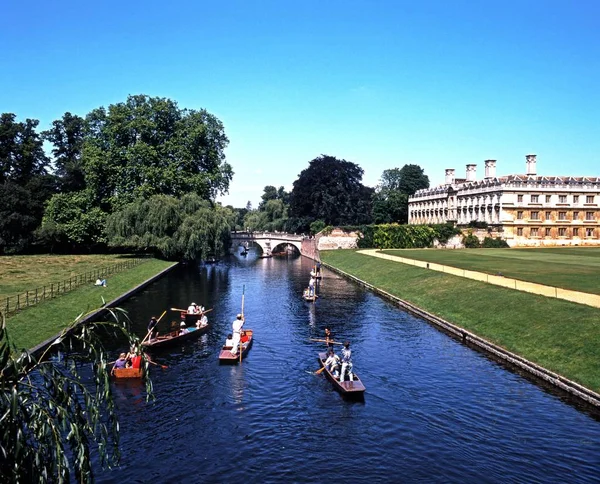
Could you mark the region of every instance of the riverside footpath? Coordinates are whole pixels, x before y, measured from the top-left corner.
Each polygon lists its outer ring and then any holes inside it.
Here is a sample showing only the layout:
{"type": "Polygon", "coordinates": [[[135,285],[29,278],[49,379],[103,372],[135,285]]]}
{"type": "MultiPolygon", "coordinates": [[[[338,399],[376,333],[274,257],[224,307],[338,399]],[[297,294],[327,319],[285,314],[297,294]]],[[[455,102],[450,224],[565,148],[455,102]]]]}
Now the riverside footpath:
{"type": "Polygon", "coordinates": [[[356,252],[360,254],[375,257],[391,261],[410,265],[487,283],[516,290],[569,301],[594,307],[600,309],[600,296],[587,293],[513,279],[498,275],[493,275],[430,262],[396,256],[383,253],[376,249],[367,249],[356,252]]]}

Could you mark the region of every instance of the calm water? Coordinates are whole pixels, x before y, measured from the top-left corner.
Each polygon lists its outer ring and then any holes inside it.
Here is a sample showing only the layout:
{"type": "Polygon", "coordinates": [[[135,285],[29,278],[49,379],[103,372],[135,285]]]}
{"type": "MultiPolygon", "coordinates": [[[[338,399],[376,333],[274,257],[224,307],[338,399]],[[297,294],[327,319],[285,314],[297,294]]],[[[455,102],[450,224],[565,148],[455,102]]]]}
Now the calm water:
{"type": "MultiPolygon", "coordinates": [[[[391,304],[326,270],[316,305],[302,301],[300,294],[307,284],[312,261],[299,257],[287,259],[256,259],[252,252],[247,259],[235,257],[218,265],[189,267],[173,272],[124,305],[136,323],[137,333],[143,337],[148,317],[171,307],[186,307],[192,301],[214,309],[210,314],[211,330],[200,339],[154,356],[169,369],[151,368],[156,402],[145,403],[143,388],[135,382],[114,384],[121,416],[123,460],[120,468],[98,474],[99,482],[213,482],[217,483],[280,482],[483,482],[600,482],[600,419],[586,409],[578,408],[443,334],[425,322],[399,310],[391,304]],[[321,344],[309,341],[309,337],[322,337],[324,326],[331,326],[338,340],[352,341],[354,366],[367,388],[364,402],[345,402],[322,375],[314,376],[321,344]],[[244,285],[246,326],[255,330],[255,342],[246,360],[239,366],[220,366],[216,357],[241,303],[244,285]]],[[[160,322],[166,326],[179,315],[171,312],[160,322]]]]}

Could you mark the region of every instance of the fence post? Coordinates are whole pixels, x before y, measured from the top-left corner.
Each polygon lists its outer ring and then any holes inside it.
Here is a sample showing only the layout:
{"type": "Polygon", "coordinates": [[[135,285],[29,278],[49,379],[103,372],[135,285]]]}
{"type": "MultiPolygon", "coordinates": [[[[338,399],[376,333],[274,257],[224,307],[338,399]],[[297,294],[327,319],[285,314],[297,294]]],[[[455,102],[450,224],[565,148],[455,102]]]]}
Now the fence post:
{"type": "Polygon", "coordinates": [[[15,310],[18,310],[20,307],[20,295],[17,295],[17,301],[15,310]]]}
{"type": "Polygon", "coordinates": [[[51,285],[51,289],[50,298],[52,299],[54,297],[53,284],[52,282],[51,285]]]}
{"type": "Polygon", "coordinates": [[[29,307],[29,300],[28,295],[29,291],[27,289],[26,293],[26,297],[25,299],[26,303],[26,307],[29,307]]]}
{"type": "Polygon", "coordinates": [[[35,301],[37,305],[38,302],[38,288],[36,288],[35,297],[35,301]]]}
{"type": "Polygon", "coordinates": [[[7,297],[6,302],[6,314],[10,313],[9,312],[10,307],[9,304],[10,297],[7,297]]]}

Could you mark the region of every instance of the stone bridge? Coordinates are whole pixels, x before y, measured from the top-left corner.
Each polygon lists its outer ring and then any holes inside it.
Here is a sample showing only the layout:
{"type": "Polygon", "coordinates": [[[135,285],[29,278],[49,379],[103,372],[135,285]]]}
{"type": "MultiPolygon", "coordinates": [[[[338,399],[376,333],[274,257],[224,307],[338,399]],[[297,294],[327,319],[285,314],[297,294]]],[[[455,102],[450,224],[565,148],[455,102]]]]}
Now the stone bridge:
{"type": "Polygon", "coordinates": [[[238,246],[244,246],[246,242],[249,244],[254,243],[261,247],[264,255],[270,256],[275,249],[280,246],[293,245],[299,253],[302,253],[302,242],[307,236],[291,234],[280,232],[237,232],[231,232],[231,239],[232,243],[230,251],[234,252],[238,246]]]}

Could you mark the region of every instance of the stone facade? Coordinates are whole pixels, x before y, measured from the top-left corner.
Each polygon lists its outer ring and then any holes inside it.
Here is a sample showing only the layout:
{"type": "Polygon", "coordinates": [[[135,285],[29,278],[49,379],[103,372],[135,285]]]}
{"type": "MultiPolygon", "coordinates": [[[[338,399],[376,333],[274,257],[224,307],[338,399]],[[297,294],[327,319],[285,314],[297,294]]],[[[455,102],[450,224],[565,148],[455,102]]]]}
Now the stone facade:
{"type": "Polygon", "coordinates": [[[357,241],[360,234],[353,232],[348,233],[338,228],[334,228],[329,235],[317,234],[317,244],[318,250],[350,249],[354,249],[358,248],[357,241]]]}
{"type": "Polygon", "coordinates": [[[600,245],[600,177],[540,176],[536,174],[536,155],[526,155],[526,174],[496,177],[496,160],[485,160],[485,176],[483,180],[476,180],[476,165],[467,165],[466,179],[455,179],[453,169],[447,169],[445,184],[432,188],[420,190],[409,198],[409,224],[426,224],[452,222],[462,226],[474,221],[485,222],[499,231],[510,246],[600,245]]]}

